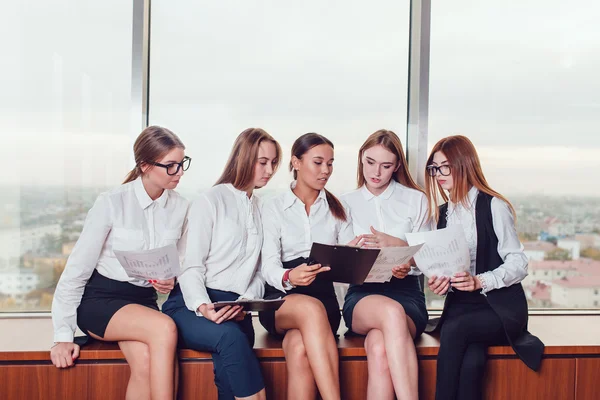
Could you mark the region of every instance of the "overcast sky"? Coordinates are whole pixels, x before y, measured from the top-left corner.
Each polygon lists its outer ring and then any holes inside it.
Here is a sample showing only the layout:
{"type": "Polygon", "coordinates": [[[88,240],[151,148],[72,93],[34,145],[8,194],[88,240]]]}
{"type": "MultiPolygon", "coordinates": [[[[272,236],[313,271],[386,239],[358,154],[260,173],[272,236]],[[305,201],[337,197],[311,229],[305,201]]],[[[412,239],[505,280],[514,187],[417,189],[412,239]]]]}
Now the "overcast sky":
{"type": "MultiPolygon", "coordinates": [[[[211,185],[219,175],[235,136],[247,126],[263,127],[281,142],[287,157],[294,138],[313,130],[330,138],[336,145],[335,171],[329,186],[338,193],[354,187],[357,150],[367,136],[379,128],[396,130],[405,144],[408,66],[409,1],[228,1],[210,2],[153,0],[151,45],[150,122],[167,126],[180,135],[194,161],[182,184],[182,191],[193,192],[211,185]]],[[[600,4],[587,0],[569,6],[565,1],[528,0],[516,2],[446,1],[432,0],[429,145],[449,134],[462,133],[472,138],[478,149],[489,181],[498,190],[508,194],[576,194],[600,196],[595,176],[600,167],[600,33],[600,4]]],[[[3,140],[0,156],[5,162],[0,184],[116,185],[131,166],[131,146],[137,132],[133,132],[130,108],[131,76],[131,3],[126,1],[58,0],[50,3],[39,0],[2,4],[0,33],[5,37],[1,67],[0,121],[3,140]]],[[[291,178],[283,167],[270,189],[283,188],[291,178]]]]}

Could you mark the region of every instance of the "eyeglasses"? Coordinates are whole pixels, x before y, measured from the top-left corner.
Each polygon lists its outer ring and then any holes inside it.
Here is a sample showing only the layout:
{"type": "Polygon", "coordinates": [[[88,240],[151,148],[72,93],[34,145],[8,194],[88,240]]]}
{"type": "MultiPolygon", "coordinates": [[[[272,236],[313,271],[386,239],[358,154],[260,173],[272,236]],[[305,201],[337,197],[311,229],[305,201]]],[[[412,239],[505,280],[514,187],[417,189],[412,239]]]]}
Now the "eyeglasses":
{"type": "Polygon", "coordinates": [[[155,162],[146,162],[152,165],[161,167],[166,169],[167,174],[171,176],[175,175],[179,172],[180,168],[184,171],[186,171],[189,169],[191,162],[191,158],[186,155],[180,163],[172,163],[167,165],[155,162]]]}
{"type": "Polygon", "coordinates": [[[438,171],[443,176],[449,176],[451,173],[451,165],[442,165],[440,166],[430,165],[425,168],[430,176],[434,177],[436,176],[438,171]]]}

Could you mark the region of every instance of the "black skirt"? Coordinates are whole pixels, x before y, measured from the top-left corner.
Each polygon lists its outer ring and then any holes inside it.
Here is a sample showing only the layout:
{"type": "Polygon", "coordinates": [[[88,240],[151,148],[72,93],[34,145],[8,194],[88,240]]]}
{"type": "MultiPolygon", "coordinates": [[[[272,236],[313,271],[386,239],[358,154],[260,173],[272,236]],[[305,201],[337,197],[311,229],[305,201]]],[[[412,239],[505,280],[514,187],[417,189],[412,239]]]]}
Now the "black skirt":
{"type": "Polygon", "coordinates": [[[84,293],[80,304],[77,310],[77,324],[82,331],[87,334],[92,333],[104,339],[106,329],[110,320],[117,311],[128,304],[138,304],[159,311],[157,303],[157,295],[156,290],[152,287],[142,287],[131,284],[127,282],[123,282],[110,279],[102,275],[95,270],[85,287],[84,293]]]}
{"type": "MultiPolygon", "coordinates": [[[[334,336],[337,336],[337,331],[339,327],[341,319],[340,307],[334,290],[333,282],[321,279],[319,274],[316,278],[309,286],[300,286],[286,292],[282,292],[267,284],[265,291],[265,299],[274,299],[291,294],[301,294],[313,297],[321,301],[325,308],[330,326],[334,336]]],[[[275,311],[264,311],[259,313],[259,320],[263,326],[270,334],[280,336],[275,327],[275,311]]],[[[298,258],[283,263],[284,269],[291,269],[309,261],[305,258],[298,258]]]]}
{"type": "Polygon", "coordinates": [[[365,283],[361,285],[351,285],[346,295],[342,313],[346,325],[349,330],[345,336],[356,335],[352,330],[353,311],[358,302],[364,298],[371,295],[381,295],[392,299],[398,302],[403,307],[406,314],[414,322],[416,329],[416,337],[420,336],[424,331],[428,321],[428,314],[424,294],[421,288],[418,276],[409,275],[402,279],[392,278],[391,282],[379,283],[365,283]]]}

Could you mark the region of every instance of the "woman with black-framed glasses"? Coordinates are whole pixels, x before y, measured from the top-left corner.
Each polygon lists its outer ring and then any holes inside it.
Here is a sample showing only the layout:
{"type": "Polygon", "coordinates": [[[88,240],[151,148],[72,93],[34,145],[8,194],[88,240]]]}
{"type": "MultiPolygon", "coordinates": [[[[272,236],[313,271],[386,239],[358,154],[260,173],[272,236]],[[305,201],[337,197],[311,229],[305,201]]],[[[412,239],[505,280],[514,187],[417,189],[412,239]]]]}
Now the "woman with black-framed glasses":
{"type": "Polygon", "coordinates": [[[168,161],[167,160],[168,164],[158,163],[159,162],[148,161],[147,163],[152,165],[164,168],[168,176],[173,176],[178,174],[180,170],[183,171],[187,171],[191,163],[191,157],[185,156],[181,162],[176,162],[172,160],[168,161]]]}
{"type": "Polygon", "coordinates": [[[475,147],[468,138],[458,135],[441,139],[433,148],[427,162],[426,192],[431,204],[430,214],[438,229],[453,225],[460,225],[465,234],[470,253],[471,268],[469,272],[460,272],[451,277],[431,277],[428,281],[428,286],[435,294],[446,295],[442,317],[432,321],[426,332],[440,331],[440,347],[437,359],[436,400],[455,399],[466,400],[483,398],[483,380],[488,346],[510,344],[519,358],[532,370],[539,370],[544,347],[542,342],[527,331],[528,313],[527,302],[521,282],[527,275],[527,261],[515,227],[515,212],[509,201],[489,186],[483,174],[475,147]],[[438,201],[440,197],[446,202],[438,207],[438,201]]]}
{"type": "Polygon", "coordinates": [[[146,250],[179,243],[185,224],[188,202],[175,191],[183,172],[188,169],[191,159],[185,156],[183,142],[172,132],[159,126],[150,126],[141,133],[134,144],[135,166],[122,185],[100,195],[88,214],[81,234],[68,260],[64,271],[57,285],[52,306],[55,345],[51,349],[52,363],[59,368],[71,367],[79,354],[79,345],[72,343],[77,326],[90,337],[104,341],[117,341],[131,369],[126,398],[174,399],[176,389],[176,357],[177,329],[172,319],[158,310],[156,291],[167,293],[174,287],[174,279],[146,281],[130,278],[115,257],[114,250],[146,250]]]}

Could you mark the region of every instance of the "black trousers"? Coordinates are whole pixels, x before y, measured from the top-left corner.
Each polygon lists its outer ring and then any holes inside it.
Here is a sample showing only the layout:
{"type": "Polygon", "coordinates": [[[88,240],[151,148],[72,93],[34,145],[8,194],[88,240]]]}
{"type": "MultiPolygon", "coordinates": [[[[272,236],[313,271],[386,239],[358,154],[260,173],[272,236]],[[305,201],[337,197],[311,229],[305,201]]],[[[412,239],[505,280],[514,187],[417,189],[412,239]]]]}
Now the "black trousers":
{"type": "Polygon", "coordinates": [[[483,381],[487,356],[487,348],[491,345],[502,345],[508,343],[501,321],[497,315],[491,308],[482,294],[478,292],[456,292],[457,295],[449,306],[445,319],[441,328],[440,345],[437,361],[436,400],[474,400],[483,398],[483,381]]]}

